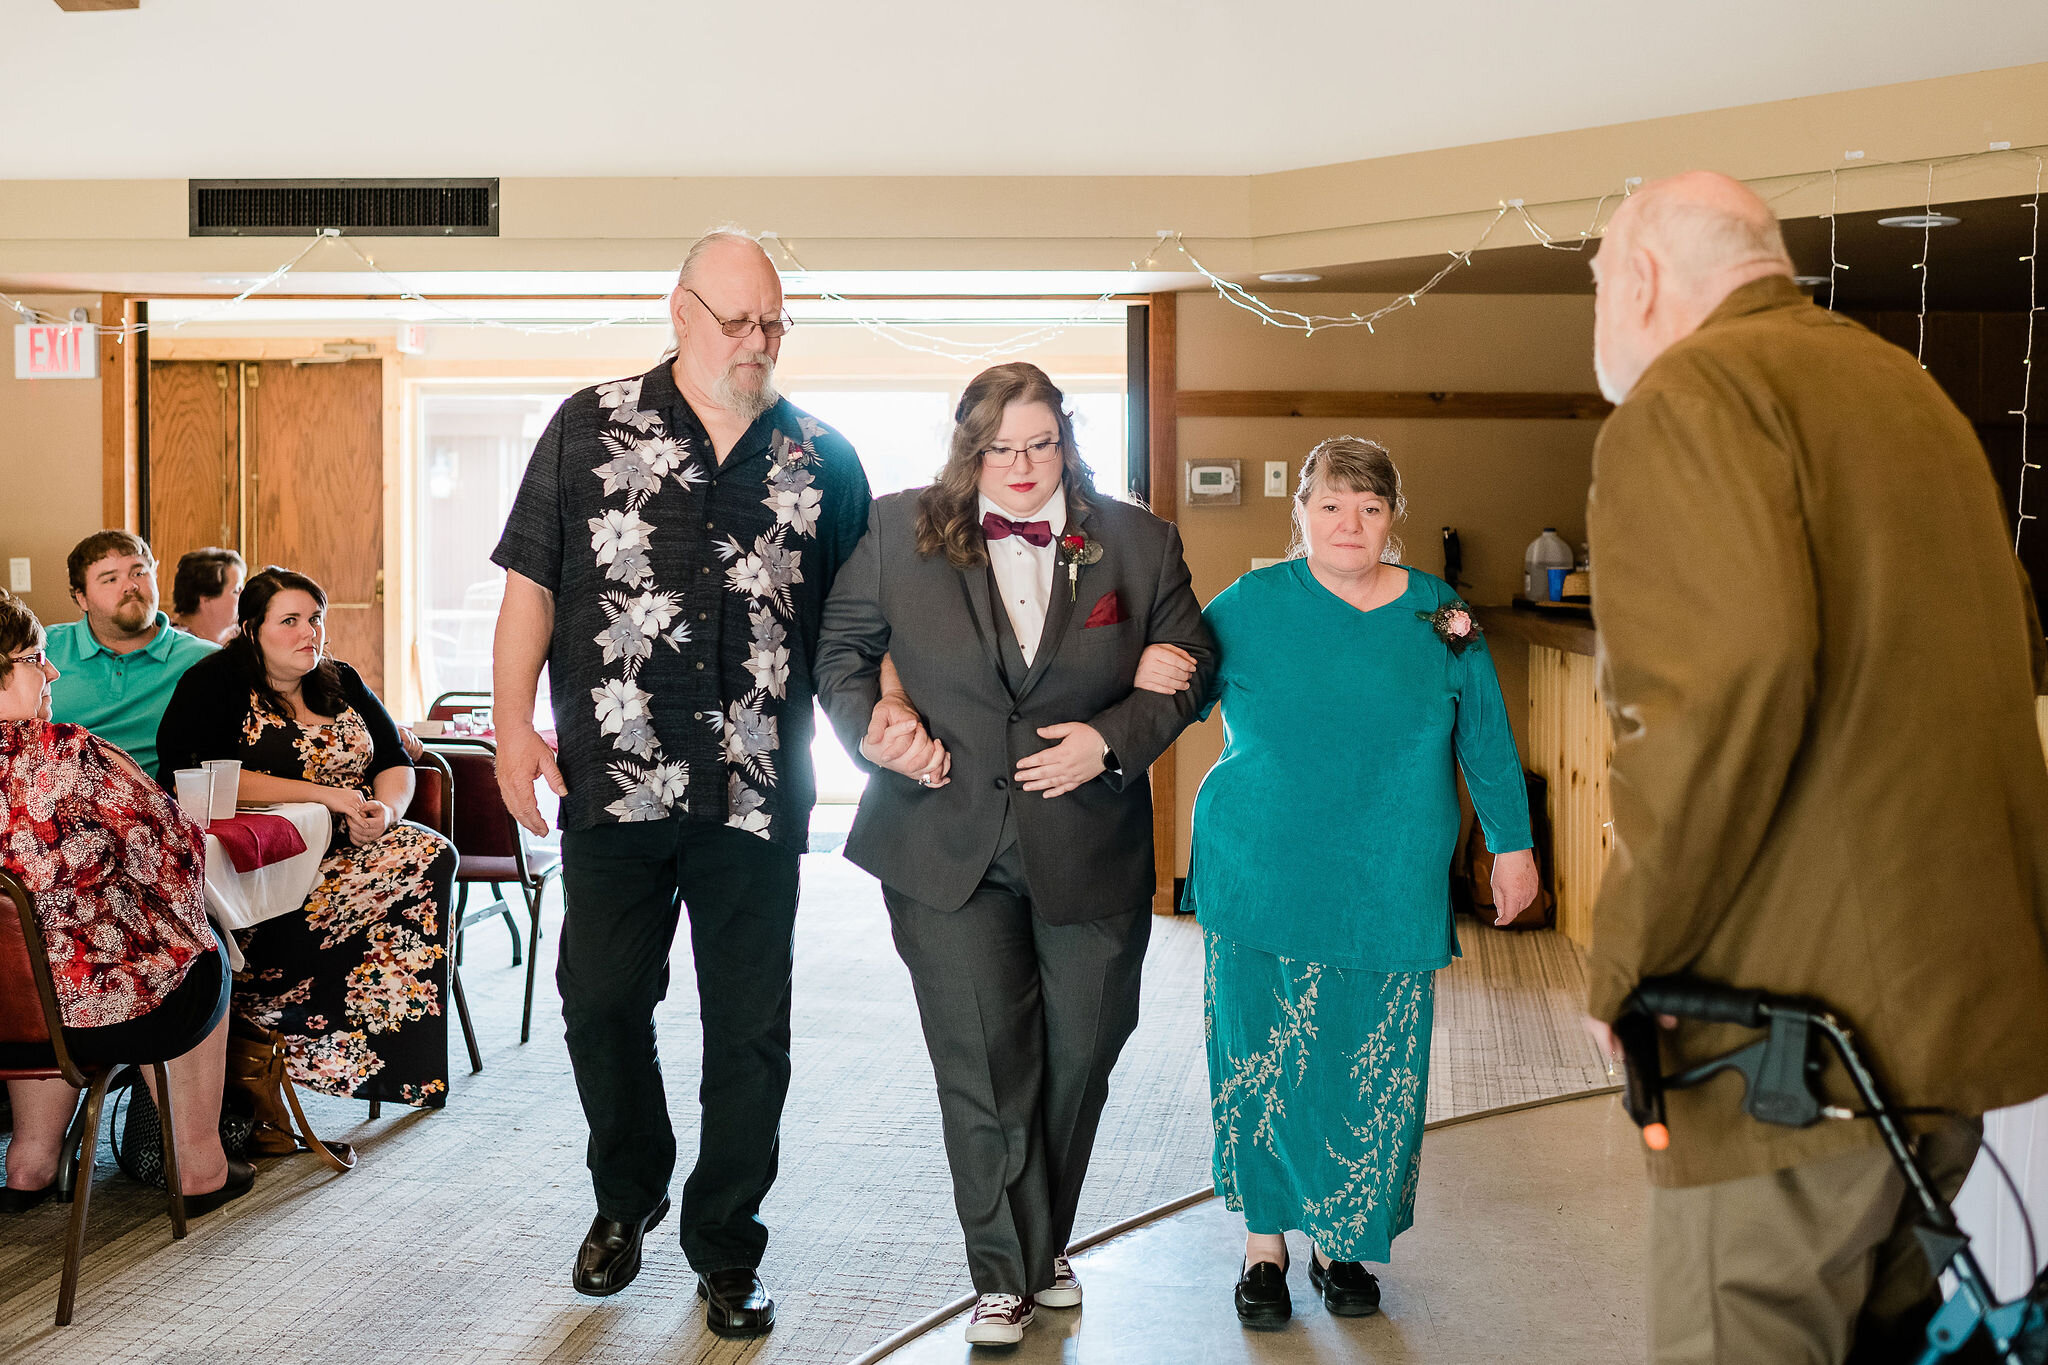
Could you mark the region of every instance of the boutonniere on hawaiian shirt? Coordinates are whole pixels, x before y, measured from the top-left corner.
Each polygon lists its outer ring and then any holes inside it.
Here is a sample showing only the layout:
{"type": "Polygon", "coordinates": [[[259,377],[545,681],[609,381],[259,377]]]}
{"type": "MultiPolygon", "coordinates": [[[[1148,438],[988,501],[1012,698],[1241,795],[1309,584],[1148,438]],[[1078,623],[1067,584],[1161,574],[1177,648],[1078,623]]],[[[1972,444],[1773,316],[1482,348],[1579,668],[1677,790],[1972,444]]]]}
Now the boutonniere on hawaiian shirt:
{"type": "Polygon", "coordinates": [[[1091,565],[1102,559],[1103,545],[1081,533],[1068,533],[1059,539],[1055,562],[1066,566],[1070,590],[1070,601],[1075,600],[1079,569],[1084,565],[1091,565]]]}
{"type": "Polygon", "coordinates": [[[1455,655],[1461,653],[1477,641],[1483,632],[1464,603],[1455,601],[1441,607],[1434,612],[1416,612],[1417,618],[1429,622],[1433,630],[1455,655]]]}

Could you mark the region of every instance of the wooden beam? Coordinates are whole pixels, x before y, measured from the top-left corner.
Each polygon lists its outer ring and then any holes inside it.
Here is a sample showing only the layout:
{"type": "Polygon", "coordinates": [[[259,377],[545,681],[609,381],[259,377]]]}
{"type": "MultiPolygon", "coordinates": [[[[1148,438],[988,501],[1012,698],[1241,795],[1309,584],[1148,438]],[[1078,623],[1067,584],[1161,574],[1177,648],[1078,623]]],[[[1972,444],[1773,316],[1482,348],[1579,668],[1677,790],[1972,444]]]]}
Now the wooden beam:
{"type": "Polygon", "coordinates": [[[1597,420],[1608,415],[1614,406],[1596,393],[1371,391],[1195,390],[1176,395],[1180,417],[1261,417],[1424,419],[1597,420]]]}
{"type": "Polygon", "coordinates": [[[90,12],[140,9],[140,0],[55,0],[59,9],[69,12],[90,12]]]}
{"type": "MultiPolygon", "coordinates": [[[[1150,504],[1155,515],[1172,522],[1177,516],[1179,474],[1177,451],[1178,396],[1176,390],[1177,295],[1161,292],[1150,297],[1148,320],[1148,364],[1150,504]]],[[[1176,910],[1174,889],[1177,872],[1177,838],[1178,816],[1175,746],[1169,746],[1150,768],[1155,858],[1155,894],[1151,905],[1155,914],[1172,915],[1176,910]]]]}

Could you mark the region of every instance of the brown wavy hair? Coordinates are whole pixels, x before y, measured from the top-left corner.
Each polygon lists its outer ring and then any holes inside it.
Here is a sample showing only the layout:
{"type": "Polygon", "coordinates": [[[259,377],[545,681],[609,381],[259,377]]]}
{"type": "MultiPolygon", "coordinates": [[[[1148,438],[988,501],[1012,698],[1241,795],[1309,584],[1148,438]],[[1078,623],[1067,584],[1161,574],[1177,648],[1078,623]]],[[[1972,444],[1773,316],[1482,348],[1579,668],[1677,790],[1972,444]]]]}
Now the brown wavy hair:
{"type": "MultiPolygon", "coordinates": [[[[267,565],[247,580],[237,605],[238,631],[222,648],[263,709],[281,719],[293,719],[292,713],[270,682],[257,636],[273,597],[285,590],[301,590],[313,598],[324,615],[329,598],[316,580],[280,566],[267,565]]],[[[332,657],[323,652],[316,666],[301,679],[301,696],[308,710],[316,715],[336,717],[347,703],[338,669],[332,657]]]]}
{"type": "Polygon", "coordinates": [[[942,554],[956,567],[967,568],[987,563],[986,542],[978,513],[981,453],[999,433],[1006,407],[1018,403],[1043,403],[1055,414],[1061,450],[1063,492],[1070,514],[1102,499],[1078,451],[1063,394],[1041,369],[1027,362],[1013,362],[986,369],[967,384],[957,407],[947,460],[934,479],[917,497],[917,552],[924,557],[942,554]]]}

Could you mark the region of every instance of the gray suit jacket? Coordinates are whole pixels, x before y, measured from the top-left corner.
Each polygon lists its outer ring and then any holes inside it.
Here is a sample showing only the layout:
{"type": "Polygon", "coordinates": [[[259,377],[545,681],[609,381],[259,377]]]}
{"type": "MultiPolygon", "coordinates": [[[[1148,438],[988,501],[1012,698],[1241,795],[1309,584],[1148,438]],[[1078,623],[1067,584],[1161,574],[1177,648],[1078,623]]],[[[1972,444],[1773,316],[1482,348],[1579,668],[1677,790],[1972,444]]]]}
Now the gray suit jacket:
{"type": "Polygon", "coordinates": [[[1056,569],[1045,630],[1032,665],[1014,692],[1003,671],[1000,624],[984,565],[960,571],[942,556],[920,557],[915,548],[916,489],[876,500],[867,533],[837,577],[826,607],[814,676],[821,699],[848,751],[873,772],[848,841],[847,856],[896,891],[943,911],[957,910],[971,896],[994,857],[1011,812],[1036,911],[1052,924],[1071,924],[1127,912],[1149,903],[1155,886],[1148,767],[1191,721],[1213,675],[1217,654],[1194,595],[1176,527],[1134,506],[1108,500],[1070,507],[1068,529],[1100,542],[1102,558],[1080,568],[1071,599],[1065,566],[1056,569]],[[936,791],[858,759],[858,748],[879,695],[879,663],[889,653],[929,731],[952,755],[951,781],[936,791]],[[1093,725],[1113,749],[1120,767],[1056,799],[1018,790],[1012,780],[1017,759],[1050,746],[1037,728],[1075,720],[1093,725]],[[1171,697],[1132,689],[1136,666],[1146,645],[1176,643],[1201,663],[1192,687],[1171,697]],[[1113,593],[1121,603],[1122,622],[1088,627],[1086,620],[1113,593]]]}

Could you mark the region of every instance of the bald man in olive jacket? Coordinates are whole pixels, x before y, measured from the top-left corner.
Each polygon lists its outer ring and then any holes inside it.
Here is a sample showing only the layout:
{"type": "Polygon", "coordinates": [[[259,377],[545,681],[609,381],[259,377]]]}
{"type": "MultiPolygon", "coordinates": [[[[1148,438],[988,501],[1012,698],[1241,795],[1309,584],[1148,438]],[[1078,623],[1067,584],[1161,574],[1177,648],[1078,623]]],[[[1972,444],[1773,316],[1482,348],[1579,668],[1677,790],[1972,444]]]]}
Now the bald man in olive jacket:
{"type": "MultiPolygon", "coordinates": [[[[1950,1109],[1966,1122],[1923,1122],[1919,1157],[1951,1195],[1975,1158],[1982,1113],[2048,1093],[2048,773],[2034,719],[2048,654],[2005,510],[1972,427],[1912,357],[1798,293],[1774,215],[1736,181],[1697,173],[1646,187],[1618,211],[1597,258],[1596,365],[1615,411],[1597,444],[1589,521],[1602,691],[1613,722],[1614,855],[1595,911],[1588,1012],[1601,1039],[1639,979],[1676,973],[1827,1002],[1853,1028],[1895,1104],[1950,1109]]],[[[1934,1281],[1901,1219],[1905,1192],[1868,1121],[1826,1121],[1805,1130],[1766,1125],[1741,1112],[1741,1081],[1729,1074],[1668,1097],[1670,1150],[1652,1155],[1651,1331],[1656,1362],[1870,1361],[1916,1357],[1934,1281]]],[[[1685,1023],[1665,1037],[1666,1071],[1732,1050],[1758,1035],[1735,1027],[1685,1023]]],[[[1831,1062],[1829,1098],[1856,1103],[1831,1062]]]]}

